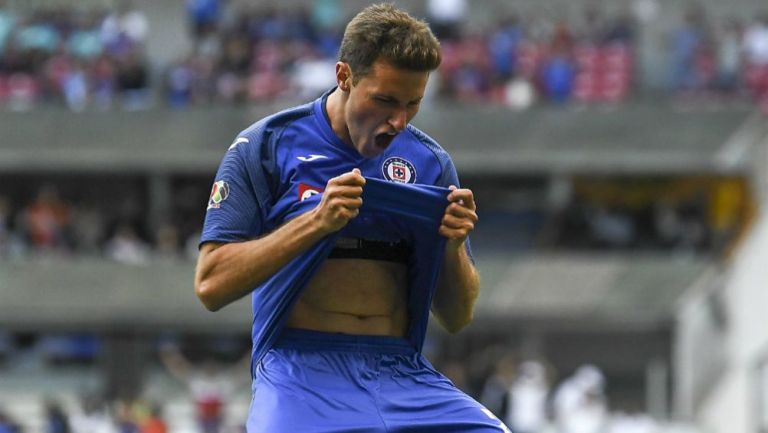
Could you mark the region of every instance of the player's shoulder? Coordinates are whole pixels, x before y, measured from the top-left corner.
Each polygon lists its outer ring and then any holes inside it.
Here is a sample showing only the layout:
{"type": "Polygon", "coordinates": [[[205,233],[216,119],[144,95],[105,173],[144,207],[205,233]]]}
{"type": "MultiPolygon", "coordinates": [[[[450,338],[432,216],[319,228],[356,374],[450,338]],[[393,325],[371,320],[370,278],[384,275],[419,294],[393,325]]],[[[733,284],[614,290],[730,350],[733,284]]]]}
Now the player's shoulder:
{"type": "Polygon", "coordinates": [[[450,157],[448,153],[436,140],[420,129],[408,123],[407,128],[408,132],[414,140],[423,146],[423,150],[432,154],[442,163],[450,161],[450,157]]]}
{"type": "Polygon", "coordinates": [[[271,140],[278,135],[286,128],[295,122],[299,121],[312,115],[313,105],[313,101],[305,104],[285,109],[265,117],[255,122],[238,134],[230,146],[230,149],[237,147],[247,148],[257,150],[265,144],[277,145],[277,140],[271,140]]]}

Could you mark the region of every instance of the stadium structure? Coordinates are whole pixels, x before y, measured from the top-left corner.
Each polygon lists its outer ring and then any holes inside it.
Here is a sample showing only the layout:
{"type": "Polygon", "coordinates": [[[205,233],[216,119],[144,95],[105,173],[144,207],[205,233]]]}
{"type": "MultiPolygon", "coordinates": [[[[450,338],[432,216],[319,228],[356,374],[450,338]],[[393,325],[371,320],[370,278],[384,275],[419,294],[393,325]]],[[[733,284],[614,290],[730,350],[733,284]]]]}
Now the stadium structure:
{"type": "MultiPolygon", "coordinates": [[[[456,336],[431,329],[429,347],[434,358],[463,362],[470,368],[506,351],[521,359],[545,359],[558,381],[583,364],[598,365],[606,377],[608,397],[614,409],[647,413],[663,423],[664,432],[762,433],[768,431],[768,239],[768,118],[752,102],[711,107],[698,99],[680,104],[673,101],[663,83],[662,33],[684,14],[684,4],[625,0],[603,5],[607,10],[650,10],[655,18],[642,23],[634,66],[637,95],[612,103],[540,103],[526,109],[462,101],[428,100],[413,123],[430,134],[451,153],[464,185],[475,191],[481,219],[472,242],[483,283],[473,324],[456,336]]],[[[205,311],[193,292],[194,260],[184,255],[151,254],[142,263],[125,263],[94,253],[0,255],[0,406],[30,432],[43,432],[43,400],[55,397],[74,410],[82,393],[99,391],[112,398],[141,396],[163,402],[172,432],[195,431],[188,395],[158,363],[157,348],[166,338],[187,341],[225,341],[222,358],[245,351],[251,322],[248,298],[213,314],[205,311]],[[83,363],[66,361],[73,354],[66,347],[76,335],[96,339],[98,346],[83,363]],[[37,345],[50,339],[65,345],[37,345]]],[[[54,185],[63,199],[103,211],[130,207],[147,239],[169,222],[182,224],[190,236],[200,225],[216,167],[236,133],[258,118],[298,101],[281,100],[237,105],[210,105],[174,110],[157,103],[140,110],[73,110],[45,105],[26,111],[0,110],[0,197],[6,197],[16,217],[44,185],[54,185]]],[[[185,40],[184,1],[134,1],[134,5],[148,16],[150,32],[145,45],[155,76],[192,42],[185,40]]],[[[498,10],[575,15],[589,2],[480,0],[469,2],[468,28],[483,29],[498,10]]],[[[755,17],[761,5],[757,1],[701,2],[713,16],[755,17]]],[[[6,2],[14,10],[50,5],[114,7],[115,1],[6,2]]],[[[247,386],[228,410],[233,428],[248,410],[247,386]]],[[[395,2],[419,14],[426,14],[424,1],[395,2]]],[[[358,9],[360,1],[339,0],[339,10],[350,13],[358,9]]],[[[278,9],[296,7],[301,1],[269,2],[278,9]]]]}

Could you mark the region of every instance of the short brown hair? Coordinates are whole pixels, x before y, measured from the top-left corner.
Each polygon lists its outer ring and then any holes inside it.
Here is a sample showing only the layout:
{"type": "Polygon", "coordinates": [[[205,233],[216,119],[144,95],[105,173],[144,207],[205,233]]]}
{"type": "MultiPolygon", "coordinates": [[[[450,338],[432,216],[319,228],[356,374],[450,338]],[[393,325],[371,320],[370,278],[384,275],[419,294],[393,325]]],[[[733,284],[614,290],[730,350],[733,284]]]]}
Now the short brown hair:
{"type": "Polygon", "coordinates": [[[381,59],[398,68],[416,71],[433,71],[441,64],[440,44],[426,22],[414,18],[404,11],[396,8],[395,5],[382,3],[368,6],[356,15],[347,25],[340,48],[339,61],[349,64],[353,74],[353,83],[369,72],[374,62],[381,59]]]}

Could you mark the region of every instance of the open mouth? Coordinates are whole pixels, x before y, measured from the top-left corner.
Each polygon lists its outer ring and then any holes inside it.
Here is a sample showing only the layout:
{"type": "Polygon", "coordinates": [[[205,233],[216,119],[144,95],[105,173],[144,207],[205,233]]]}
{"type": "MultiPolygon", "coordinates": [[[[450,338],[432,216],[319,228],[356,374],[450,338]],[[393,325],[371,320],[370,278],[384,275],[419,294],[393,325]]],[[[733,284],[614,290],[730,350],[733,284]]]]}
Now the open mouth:
{"type": "Polygon", "coordinates": [[[396,134],[384,133],[380,133],[375,136],[375,144],[377,148],[381,149],[385,149],[389,146],[396,136],[396,134]]]}

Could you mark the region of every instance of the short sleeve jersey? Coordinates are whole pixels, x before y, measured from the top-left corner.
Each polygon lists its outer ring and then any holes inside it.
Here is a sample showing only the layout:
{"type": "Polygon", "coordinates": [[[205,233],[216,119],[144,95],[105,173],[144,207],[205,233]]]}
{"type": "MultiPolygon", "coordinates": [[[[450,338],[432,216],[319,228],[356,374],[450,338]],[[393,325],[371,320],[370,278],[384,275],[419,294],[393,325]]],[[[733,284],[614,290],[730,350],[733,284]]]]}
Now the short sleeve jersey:
{"type": "MultiPolygon", "coordinates": [[[[324,106],[329,92],[313,102],[272,115],[257,122],[239,134],[227,151],[216,175],[208,205],[201,242],[237,242],[249,240],[269,233],[288,220],[315,207],[328,180],[358,167],[369,182],[363,192],[368,191],[388,203],[372,204],[365,200],[360,215],[349,222],[337,235],[385,241],[407,241],[416,248],[409,265],[412,287],[418,286],[420,290],[411,290],[409,296],[411,322],[409,336],[416,347],[421,348],[428,318],[429,304],[441,258],[436,247],[441,242],[436,230],[446,202],[447,190],[433,187],[458,186],[456,171],[448,155],[435,141],[410,124],[379,157],[365,159],[351,146],[341,141],[332,130],[324,106]],[[429,246],[416,238],[426,238],[414,225],[414,218],[424,211],[407,200],[435,201],[429,197],[438,199],[429,220],[434,222],[429,246]],[[393,183],[405,184],[393,191],[393,183]],[[396,200],[388,200],[386,196],[396,194],[396,200]]],[[[279,334],[288,310],[329,249],[329,242],[324,241],[295,259],[253,291],[253,312],[254,366],[279,334]]]]}
{"type": "Polygon", "coordinates": [[[296,204],[309,200],[308,205],[314,206],[329,179],[359,167],[364,176],[395,182],[441,186],[458,185],[456,170],[447,153],[430,137],[411,125],[396,137],[384,153],[377,157],[368,159],[363,157],[352,147],[342,141],[332,130],[324,108],[328,93],[313,102],[275,114],[257,122],[239,134],[226,153],[217,173],[209,201],[201,241],[232,242],[248,240],[270,232],[289,219],[306,210],[304,206],[296,204]]]}

